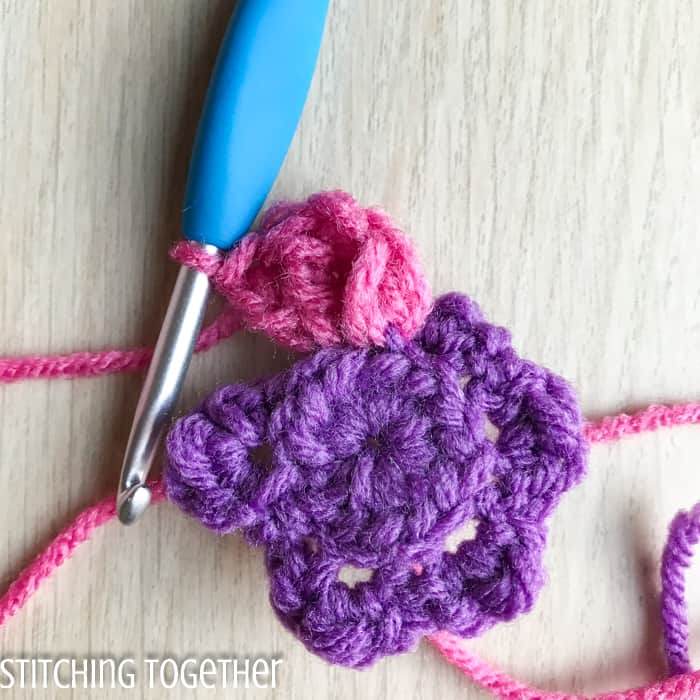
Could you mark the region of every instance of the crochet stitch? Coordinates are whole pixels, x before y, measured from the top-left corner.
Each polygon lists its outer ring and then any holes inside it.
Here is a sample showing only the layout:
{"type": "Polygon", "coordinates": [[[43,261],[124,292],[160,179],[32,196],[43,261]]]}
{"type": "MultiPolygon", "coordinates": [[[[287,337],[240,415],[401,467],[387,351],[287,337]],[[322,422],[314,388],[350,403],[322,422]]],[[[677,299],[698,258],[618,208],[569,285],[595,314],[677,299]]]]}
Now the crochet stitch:
{"type": "Polygon", "coordinates": [[[392,326],[386,331],[386,348],[321,350],[275,378],[251,386],[232,385],[219,388],[195,413],[178,421],[167,439],[168,460],[164,475],[168,497],[219,534],[241,529],[252,543],[265,545],[272,604],[283,622],[313,651],[334,663],[363,668],[380,657],[413,648],[420,636],[443,629],[468,638],[530,609],[543,582],[542,557],[546,533],[545,521],[562,494],[583,475],[586,450],[581,420],[572,390],[561,378],[515,355],[508,332],[484,321],[477,306],[465,296],[454,294],[439,299],[417,338],[406,342],[392,326]],[[478,522],[475,539],[464,541],[455,553],[443,551],[447,537],[472,519],[478,522]],[[343,566],[372,569],[372,578],[351,588],[337,578],[343,566]],[[273,450],[269,466],[260,463],[252,454],[265,445],[273,450]],[[501,431],[493,443],[484,431],[487,418],[501,431]]]}

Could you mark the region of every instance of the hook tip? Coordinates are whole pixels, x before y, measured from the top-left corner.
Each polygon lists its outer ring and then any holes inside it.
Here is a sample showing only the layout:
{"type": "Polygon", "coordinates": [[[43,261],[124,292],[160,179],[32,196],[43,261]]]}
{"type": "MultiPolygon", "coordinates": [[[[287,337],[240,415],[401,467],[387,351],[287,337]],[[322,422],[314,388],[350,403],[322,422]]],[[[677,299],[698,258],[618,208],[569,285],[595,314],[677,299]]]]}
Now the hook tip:
{"type": "Polygon", "coordinates": [[[150,504],[152,495],[149,487],[141,483],[137,483],[125,491],[120,494],[117,500],[117,513],[120,521],[126,525],[130,525],[137,521],[143,514],[150,504]]]}

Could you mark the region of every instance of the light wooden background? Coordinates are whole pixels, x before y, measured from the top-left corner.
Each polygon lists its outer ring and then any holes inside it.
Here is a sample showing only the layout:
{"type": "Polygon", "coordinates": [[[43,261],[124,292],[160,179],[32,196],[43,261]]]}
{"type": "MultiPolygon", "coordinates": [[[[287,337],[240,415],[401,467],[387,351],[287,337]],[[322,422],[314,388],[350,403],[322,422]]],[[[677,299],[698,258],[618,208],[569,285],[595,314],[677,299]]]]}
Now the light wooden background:
{"type": "MultiPolygon", "coordinates": [[[[274,191],[276,197],[300,197],[325,187],[350,189],[363,203],[382,203],[416,240],[436,291],[464,290],[479,300],[489,317],[511,328],[519,351],[571,378],[590,417],[656,401],[700,399],[700,81],[700,7],[690,0],[581,2],[577,0],[333,0],[319,65],[302,122],[274,191]]],[[[7,354],[138,345],[154,340],[175,271],[165,256],[169,242],[176,237],[188,156],[208,74],[232,4],[230,0],[0,0],[0,352],[7,354]]],[[[1,656],[283,655],[278,698],[358,697],[443,698],[482,697],[427,645],[361,673],[331,667],[304,651],[280,626],[268,607],[261,555],[233,537],[218,540],[168,505],[152,510],[137,528],[110,527],[63,569],[22,613],[0,631],[1,656]]],[[[548,555],[549,581],[533,613],[470,644],[490,660],[547,689],[593,692],[648,681],[664,673],[657,604],[659,555],[668,523],[675,511],[700,499],[700,429],[687,428],[592,449],[588,481],[566,498],[553,521],[548,555]]],[[[114,490],[141,375],[70,382],[32,382],[0,388],[0,582],[3,586],[77,510],[114,490]]],[[[251,378],[287,364],[291,358],[259,338],[240,337],[193,361],[182,403],[183,410],[219,382],[251,378]]],[[[700,659],[700,574],[691,577],[692,636],[700,659]]],[[[60,696],[88,697],[87,691],[65,691],[60,696]]],[[[181,689],[167,697],[194,697],[181,689]]]]}

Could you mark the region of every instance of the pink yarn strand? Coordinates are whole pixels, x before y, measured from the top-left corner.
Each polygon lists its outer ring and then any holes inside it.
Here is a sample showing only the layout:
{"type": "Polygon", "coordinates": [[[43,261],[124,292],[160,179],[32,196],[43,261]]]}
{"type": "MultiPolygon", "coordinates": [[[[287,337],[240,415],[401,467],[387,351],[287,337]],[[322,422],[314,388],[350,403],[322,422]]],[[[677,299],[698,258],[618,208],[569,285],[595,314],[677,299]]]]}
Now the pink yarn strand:
{"type": "Polygon", "coordinates": [[[497,669],[473,654],[467,651],[460,639],[447,633],[439,633],[429,637],[429,641],[457,668],[475,683],[499,698],[506,700],[577,700],[582,696],[568,695],[561,693],[552,693],[530,687],[497,669]]]}
{"type": "MultiPolygon", "coordinates": [[[[0,599],[0,627],[24,607],[45,580],[67,560],[71,557],[80,544],[90,539],[94,531],[116,517],[116,506],[114,497],[109,497],[85,509],[50,543],[48,547],[35,558],[17,577],[10,585],[5,593],[0,599]]],[[[161,481],[153,481],[149,483],[152,491],[152,504],[165,500],[165,491],[161,481]]]]}
{"type": "Polygon", "coordinates": [[[700,694],[700,671],[685,673],[643,687],[620,691],[609,692],[593,696],[587,696],[546,691],[530,686],[511,677],[466,650],[461,640],[448,634],[440,633],[430,637],[430,641],[447,659],[471,680],[495,696],[504,700],[590,700],[647,700],[692,700],[700,694]]]}
{"type": "Polygon", "coordinates": [[[655,431],[660,428],[686,425],[700,423],[700,403],[687,403],[672,405],[657,405],[653,404],[637,412],[630,415],[623,413],[603,418],[597,421],[587,423],[585,430],[585,436],[590,443],[597,443],[614,441],[626,436],[655,431]]]}
{"type": "MultiPolygon", "coordinates": [[[[137,348],[124,350],[111,350],[92,352],[78,352],[63,354],[32,355],[0,358],[0,383],[11,383],[27,379],[52,378],[72,379],[94,377],[144,369],[150,362],[153,352],[152,348],[137,348]]],[[[207,351],[239,330],[241,325],[236,316],[227,309],[201,331],[195,351],[200,352],[207,351]]]]}

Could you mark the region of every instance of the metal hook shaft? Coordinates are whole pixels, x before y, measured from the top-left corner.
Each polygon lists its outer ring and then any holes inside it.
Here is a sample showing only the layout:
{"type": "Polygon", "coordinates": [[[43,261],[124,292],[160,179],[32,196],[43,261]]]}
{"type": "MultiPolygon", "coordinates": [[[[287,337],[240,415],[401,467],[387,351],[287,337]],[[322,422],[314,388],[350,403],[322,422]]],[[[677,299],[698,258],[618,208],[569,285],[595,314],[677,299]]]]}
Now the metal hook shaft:
{"type": "MultiPolygon", "coordinates": [[[[117,500],[117,511],[120,521],[125,524],[132,524],[141,516],[150,503],[151,495],[146,480],[164,433],[170,421],[202,323],[209,295],[210,285],[208,277],[202,272],[183,266],[179,272],[137,406],[123,462],[117,500]]],[[[213,245],[203,245],[204,250],[212,254],[220,252],[213,245]]]]}

